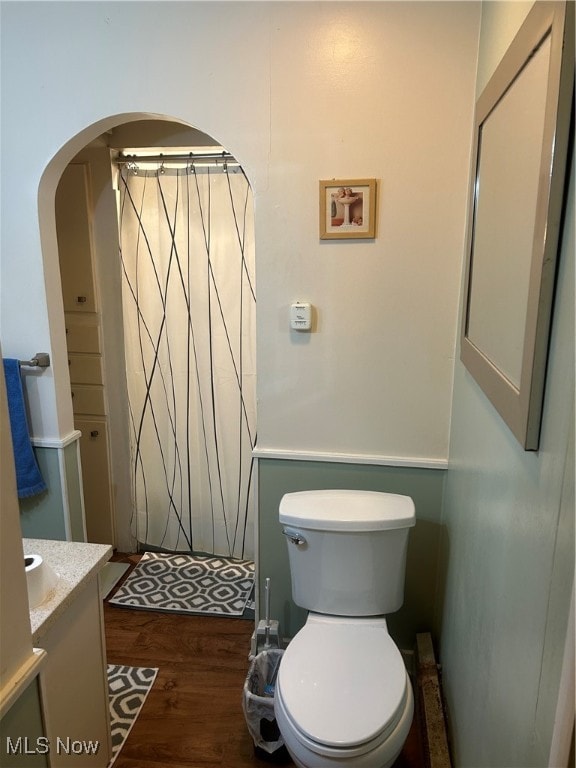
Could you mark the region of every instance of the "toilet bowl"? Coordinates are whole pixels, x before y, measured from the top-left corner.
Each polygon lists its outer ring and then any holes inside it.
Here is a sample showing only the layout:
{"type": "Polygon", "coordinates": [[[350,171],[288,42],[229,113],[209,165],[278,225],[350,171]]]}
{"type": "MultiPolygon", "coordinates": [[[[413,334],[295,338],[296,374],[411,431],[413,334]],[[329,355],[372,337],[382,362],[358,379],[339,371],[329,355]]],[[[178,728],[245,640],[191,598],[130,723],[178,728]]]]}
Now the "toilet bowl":
{"type": "Polygon", "coordinates": [[[389,768],[400,753],[411,726],[414,706],[411,686],[400,652],[387,631],[386,615],[398,610],[403,603],[406,555],[409,529],[415,524],[415,505],[410,497],[378,492],[337,489],[299,492],[283,495],[278,516],[288,545],[293,601],[310,612],[305,625],[295,636],[282,656],[276,686],[274,705],[277,723],[289,753],[300,768],[389,768]]]}
{"type": "Polygon", "coordinates": [[[355,618],[318,615],[311,613],[303,629],[294,637],[284,654],[277,679],[274,705],[276,719],[287,748],[296,764],[302,768],[324,768],[347,765],[357,768],[389,768],[398,756],[410,730],[413,714],[413,697],[411,685],[400,653],[389,635],[384,618],[355,618]]]}

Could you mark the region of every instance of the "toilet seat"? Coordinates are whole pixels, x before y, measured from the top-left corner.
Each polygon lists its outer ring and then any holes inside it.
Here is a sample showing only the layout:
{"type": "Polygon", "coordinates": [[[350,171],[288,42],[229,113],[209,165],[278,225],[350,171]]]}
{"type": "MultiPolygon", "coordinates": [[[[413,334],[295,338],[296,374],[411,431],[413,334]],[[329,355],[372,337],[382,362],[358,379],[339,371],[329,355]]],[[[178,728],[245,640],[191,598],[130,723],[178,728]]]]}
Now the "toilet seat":
{"type": "Polygon", "coordinates": [[[291,739],[288,739],[288,735],[283,728],[282,733],[288,745],[294,737],[300,746],[312,753],[331,760],[336,759],[339,764],[354,758],[355,763],[365,756],[376,753],[380,749],[386,746],[386,741],[394,742],[394,752],[398,739],[398,733],[401,733],[400,739],[400,749],[404,742],[412,720],[413,708],[413,697],[411,687],[407,684],[405,700],[396,717],[375,739],[353,747],[331,747],[306,737],[300,730],[287,711],[282,698],[281,689],[277,687],[275,695],[275,713],[279,723],[288,724],[291,732],[291,739]]]}
{"type": "Polygon", "coordinates": [[[358,619],[322,616],[311,614],[304,628],[298,632],[284,653],[280,667],[276,691],[279,706],[302,742],[314,752],[331,757],[341,755],[350,757],[370,751],[386,740],[404,714],[411,691],[405,667],[400,653],[387,631],[385,619],[358,619]]]}

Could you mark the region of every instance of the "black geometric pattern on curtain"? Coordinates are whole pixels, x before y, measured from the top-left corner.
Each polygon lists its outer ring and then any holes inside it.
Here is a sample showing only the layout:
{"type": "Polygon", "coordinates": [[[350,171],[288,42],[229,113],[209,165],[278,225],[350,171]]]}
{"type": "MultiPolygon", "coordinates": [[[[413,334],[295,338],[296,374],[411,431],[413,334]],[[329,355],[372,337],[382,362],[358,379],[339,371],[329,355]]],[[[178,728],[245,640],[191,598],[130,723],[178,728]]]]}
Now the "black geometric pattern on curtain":
{"type": "Polygon", "coordinates": [[[143,170],[124,166],[119,172],[120,253],[123,287],[124,342],[129,406],[134,530],[140,544],[176,551],[202,552],[253,559],[253,448],[256,441],[254,236],[252,194],[242,168],[198,168],[191,164],[186,168],[143,170]]]}

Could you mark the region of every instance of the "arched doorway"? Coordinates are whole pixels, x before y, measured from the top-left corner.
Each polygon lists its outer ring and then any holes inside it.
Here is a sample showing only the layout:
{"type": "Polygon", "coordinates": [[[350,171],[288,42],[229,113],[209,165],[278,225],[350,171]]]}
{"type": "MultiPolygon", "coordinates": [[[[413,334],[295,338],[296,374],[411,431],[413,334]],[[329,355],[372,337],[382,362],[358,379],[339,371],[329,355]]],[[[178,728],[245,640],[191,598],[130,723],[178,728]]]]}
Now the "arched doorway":
{"type": "MultiPolygon", "coordinates": [[[[91,265],[88,271],[94,282],[93,301],[89,301],[90,290],[67,289],[68,273],[60,251],[60,269],[62,278],[67,345],[75,425],[83,434],[82,456],[88,540],[110,539],[107,529],[112,524],[115,546],[132,552],[142,538],[138,531],[138,511],[133,505],[137,489],[134,479],[142,455],[130,451],[129,433],[132,425],[126,393],[126,373],[124,349],[124,325],[122,313],[122,264],[118,257],[117,197],[112,182],[114,174],[110,161],[110,154],[126,147],[166,152],[215,147],[215,140],[188,126],[171,120],[147,119],[135,120],[124,115],[117,123],[95,136],[70,158],[62,173],[62,180],[73,170],[86,190],[86,215],[90,230],[91,265]],[[102,504],[96,500],[98,494],[106,493],[106,467],[109,471],[111,508],[108,522],[104,518],[102,504]],[[104,458],[98,443],[105,443],[108,455],[104,458]]],[[[57,233],[59,244],[65,239],[67,201],[60,184],[57,195],[57,233]]],[[[245,540],[252,544],[254,538],[253,505],[251,501],[252,519],[244,532],[245,540]]],[[[161,472],[170,476],[175,470],[164,467],[161,472]]],[[[183,536],[184,548],[191,542],[183,536]]],[[[172,451],[180,454],[180,448],[170,447],[172,451]]],[[[64,149],[77,143],[77,138],[64,149]]]]}

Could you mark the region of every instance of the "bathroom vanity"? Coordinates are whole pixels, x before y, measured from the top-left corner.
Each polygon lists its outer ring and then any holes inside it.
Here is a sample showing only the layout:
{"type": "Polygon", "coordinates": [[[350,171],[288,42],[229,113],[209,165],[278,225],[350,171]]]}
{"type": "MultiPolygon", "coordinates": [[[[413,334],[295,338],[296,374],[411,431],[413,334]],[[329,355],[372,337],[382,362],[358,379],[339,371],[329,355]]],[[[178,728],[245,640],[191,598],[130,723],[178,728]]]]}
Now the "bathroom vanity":
{"type": "Polygon", "coordinates": [[[57,574],[56,583],[42,603],[30,611],[33,646],[47,651],[47,657],[40,674],[40,685],[43,715],[51,768],[107,768],[111,755],[110,719],[102,601],[99,592],[99,572],[112,554],[112,546],[74,542],[23,539],[25,555],[39,554],[57,574]]]}

